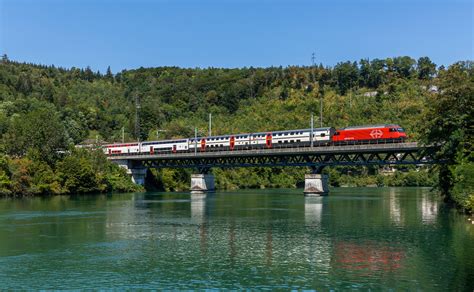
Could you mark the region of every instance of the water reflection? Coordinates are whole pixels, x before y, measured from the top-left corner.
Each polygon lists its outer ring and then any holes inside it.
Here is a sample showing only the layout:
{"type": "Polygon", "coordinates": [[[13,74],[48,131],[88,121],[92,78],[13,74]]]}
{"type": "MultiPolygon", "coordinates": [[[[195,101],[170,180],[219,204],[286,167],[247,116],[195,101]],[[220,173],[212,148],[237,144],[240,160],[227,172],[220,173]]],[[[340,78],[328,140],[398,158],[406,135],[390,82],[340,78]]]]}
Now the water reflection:
{"type": "Polygon", "coordinates": [[[0,201],[0,288],[50,289],[55,288],[106,288],[131,289],[135,288],[192,289],[214,287],[233,289],[309,289],[336,290],[365,289],[378,290],[382,288],[397,290],[467,290],[466,280],[472,279],[474,263],[471,224],[467,225],[453,212],[441,212],[438,201],[422,189],[336,189],[327,198],[303,197],[299,192],[249,191],[202,196],[164,193],[101,197],[61,198],[0,201]]]}
{"type": "Polygon", "coordinates": [[[212,195],[209,194],[192,194],[191,197],[190,207],[191,211],[191,219],[192,223],[197,224],[199,229],[200,251],[202,255],[206,255],[208,248],[208,234],[207,217],[206,219],[207,211],[206,207],[207,205],[208,197],[212,195]]]}
{"type": "Polygon", "coordinates": [[[345,241],[335,243],[335,263],[341,268],[351,270],[361,270],[378,271],[382,270],[387,271],[391,271],[402,268],[402,260],[406,257],[405,252],[399,248],[391,246],[389,243],[385,244],[368,241],[361,243],[345,241]]]}
{"type": "Polygon", "coordinates": [[[402,220],[400,204],[399,198],[397,195],[395,188],[389,188],[389,203],[390,217],[392,222],[396,225],[402,225],[402,220]]]}
{"type": "Polygon", "coordinates": [[[321,221],[322,217],[323,203],[324,198],[322,197],[305,197],[304,209],[305,221],[306,225],[313,226],[313,225],[320,226],[321,221]]]}
{"type": "Polygon", "coordinates": [[[316,273],[326,273],[330,270],[331,252],[332,245],[327,233],[323,230],[322,226],[327,222],[322,222],[324,206],[327,202],[326,197],[304,197],[304,213],[305,225],[307,228],[304,236],[305,238],[305,242],[301,249],[305,251],[305,257],[307,262],[316,273]]]}
{"type": "Polygon", "coordinates": [[[191,218],[193,223],[199,224],[203,224],[206,220],[206,206],[209,194],[192,194],[191,197],[191,218]]]}
{"type": "Polygon", "coordinates": [[[433,198],[429,193],[426,192],[421,194],[421,208],[422,219],[425,224],[434,224],[438,215],[439,201],[433,198]]]}

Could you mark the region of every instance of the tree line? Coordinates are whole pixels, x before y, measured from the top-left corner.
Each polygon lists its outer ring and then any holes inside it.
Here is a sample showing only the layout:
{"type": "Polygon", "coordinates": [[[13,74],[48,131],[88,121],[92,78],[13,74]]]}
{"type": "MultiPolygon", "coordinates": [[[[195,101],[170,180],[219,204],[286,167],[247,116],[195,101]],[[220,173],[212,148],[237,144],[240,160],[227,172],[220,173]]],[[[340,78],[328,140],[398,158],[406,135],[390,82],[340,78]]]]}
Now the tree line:
{"type": "MultiPolygon", "coordinates": [[[[448,67],[438,66],[427,57],[422,57],[417,60],[406,56],[392,58],[341,62],[332,67],[322,65],[257,68],[252,67],[235,69],[217,68],[191,68],[163,67],[126,70],[113,74],[110,67],[103,73],[93,71],[89,68],[63,68],[10,61],[4,54],[0,64],[0,146],[6,160],[28,158],[43,162],[55,171],[59,162],[77,152],[70,147],[85,140],[115,142],[122,141],[122,132],[126,141],[187,137],[194,136],[194,127],[198,127],[202,133],[207,132],[207,113],[213,113],[213,132],[219,134],[308,127],[310,113],[318,113],[323,100],[323,125],[338,127],[353,125],[384,123],[397,123],[406,128],[410,139],[431,142],[448,142],[450,151],[441,153],[461,165],[468,165],[466,169],[442,168],[440,172],[451,176],[441,189],[454,199],[454,192],[464,192],[460,204],[466,207],[466,198],[472,198],[472,188],[455,188],[472,168],[472,161],[470,144],[472,119],[472,62],[459,62],[448,67]],[[137,99],[140,104],[139,118],[140,132],[135,132],[137,99]]],[[[298,184],[297,171],[285,170],[283,175],[260,173],[252,187],[277,185],[294,186],[298,184]]],[[[178,189],[187,172],[168,170],[164,172],[153,172],[156,185],[174,185],[173,189],[178,189]]],[[[244,169],[235,171],[217,171],[227,183],[224,187],[246,187],[242,179],[251,172],[244,169]]],[[[13,178],[11,170],[5,177],[13,178]]],[[[64,179],[58,182],[64,187],[64,179]]]]}

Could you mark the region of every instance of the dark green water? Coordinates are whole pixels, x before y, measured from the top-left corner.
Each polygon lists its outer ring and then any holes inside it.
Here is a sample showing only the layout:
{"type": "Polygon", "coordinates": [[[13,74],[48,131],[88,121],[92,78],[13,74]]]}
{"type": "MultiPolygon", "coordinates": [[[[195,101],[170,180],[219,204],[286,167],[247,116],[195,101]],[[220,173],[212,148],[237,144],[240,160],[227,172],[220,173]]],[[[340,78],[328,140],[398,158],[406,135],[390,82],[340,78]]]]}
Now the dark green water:
{"type": "Polygon", "coordinates": [[[426,188],[344,188],[331,190],[329,198],[304,198],[300,190],[264,190],[217,193],[206,198],[191,198],[190,194],[160,193],[101,196],[63,197],[0,200],[0,289],[155,288],[225,288],[346,290],[391,288],[398,290],[446,291],[450,290],[471,291],[474,286],[474,225],[468,224],[467,218],[444,207],[426,188]]]}

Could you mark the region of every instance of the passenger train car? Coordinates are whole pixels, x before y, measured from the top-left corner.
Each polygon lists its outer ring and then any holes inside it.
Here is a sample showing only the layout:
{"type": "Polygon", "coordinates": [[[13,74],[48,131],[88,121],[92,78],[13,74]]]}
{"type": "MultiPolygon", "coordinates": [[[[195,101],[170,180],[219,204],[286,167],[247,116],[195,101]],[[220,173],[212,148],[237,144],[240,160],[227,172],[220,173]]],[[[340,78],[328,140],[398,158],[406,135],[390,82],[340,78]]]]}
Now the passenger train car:
{"type": "MultiPolygon", "coordinates": [[[[112,155],[137,154],[161,154],[183,152],[228,151],[254,149],[277,148],[288,147],[307,147],[311,145],[311,129],[298,129],[292,130],[250,133],[230,135],[224,135],[204,137],[182,139],[155,141],[148,141],[139,143],[111,144],[102,146],[105,154],[112,155]]],[[[337,130],[331,127],[313,129],[313,146],[322,146],[360,143],[377,141],[390,142],[402,142],[407,136],[399,125],[378,125],[376,126],[371,126],[349,127],[337,130]]]]}

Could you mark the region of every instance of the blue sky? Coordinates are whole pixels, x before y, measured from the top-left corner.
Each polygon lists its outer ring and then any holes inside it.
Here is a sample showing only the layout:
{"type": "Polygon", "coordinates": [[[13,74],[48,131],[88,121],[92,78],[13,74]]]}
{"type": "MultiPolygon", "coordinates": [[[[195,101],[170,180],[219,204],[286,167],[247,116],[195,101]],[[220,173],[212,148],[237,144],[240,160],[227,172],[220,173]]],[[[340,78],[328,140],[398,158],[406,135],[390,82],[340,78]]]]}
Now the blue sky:
{"type": "Polygon", "coordinates": [[[246,0],[195,1],[95,0],[0,0],[0,54],[6,53],[13,60],[55,65],[66,67],[89,67],[104,72],[109,64],[114,72],[140,67],[169,66],[192,67],[256,67],[296,65],[311,65],[311,52],[315,52],[316,62],[334,66],[338,61],[381,58],[406,55],[416,58],[428,55],[435,63],[449,65],[456,61],[473,59],[473,1],[414,0],[410,1],[368,0],[303,1],[297,0],[254,1],[246,0]]]}

